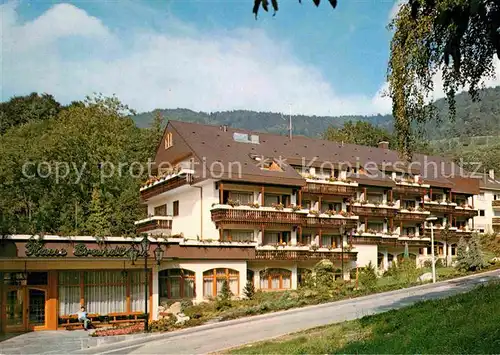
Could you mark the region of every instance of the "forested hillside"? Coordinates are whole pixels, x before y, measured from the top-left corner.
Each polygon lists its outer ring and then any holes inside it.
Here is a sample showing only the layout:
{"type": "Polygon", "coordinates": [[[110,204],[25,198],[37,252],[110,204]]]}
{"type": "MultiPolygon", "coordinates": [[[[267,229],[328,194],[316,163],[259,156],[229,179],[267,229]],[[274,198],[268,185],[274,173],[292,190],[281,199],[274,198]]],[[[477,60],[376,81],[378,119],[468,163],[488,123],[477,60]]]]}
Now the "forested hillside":
{"type": "MultiPolygon", "coordinates": [[[[444,99],[439,100],[435,103],[441,122],[428,122],[424,127],[425,131],[424,138],[431,140],[467,136],[500,135],[500,87],[484,89],[480,95],[481,101],[473,103],[467,93],[460,93],[456,98],[457,115],[454,121],[449,119],[447,105],[444,99]]],[[[185,121],[219,125],[225,125],[265,132],[285,134],[288,130],[288,114],[239,110],[208,113],[202,112],[196,112],[186,109],[161,109],[161,113],[165,118],[185,121]]],[[[392,131],[393,119],[391,115],[360,116],[343,116],[335,117],[292,115],[294,134],[318,137],[331,125],[340,129],[347,121],[363,121],[368,122],[375,126],[392,131]]],[[[153,117],[153,112],[136,115],[133,119],[139,127],[146,127],[153,117]]]]}

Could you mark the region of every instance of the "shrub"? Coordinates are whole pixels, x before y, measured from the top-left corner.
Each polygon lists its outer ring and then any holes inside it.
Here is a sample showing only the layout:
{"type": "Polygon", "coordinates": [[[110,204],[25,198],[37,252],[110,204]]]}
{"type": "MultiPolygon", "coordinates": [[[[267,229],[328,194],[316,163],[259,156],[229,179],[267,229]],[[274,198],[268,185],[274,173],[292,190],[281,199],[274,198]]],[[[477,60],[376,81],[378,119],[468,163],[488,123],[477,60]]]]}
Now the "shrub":
{"type": "Polygon", "coordinates": [[[480,270],[486,267],[486,264],[483,257],[479,240],[477,236],[473,236],[470,241],[469,245],[469,249],[467,255],[467,259],[468,269],[472,271],[480,270]]]}
{"type": "Polygon", "coordinates": [[[394,276],[395,276],[397,280],[407,285],[416,282],[419,275],[419,272],[416,266],[416,263],[414,259],[407,257],[400,260],[398,264],[399,264],[397,272],[394,276]]]}
{"type": "Polygon", "coordinates": [[[362,268],[361,272],[359,274],[359,281],[363,287],[369,290],[373,290],[375,288],[377,280],[376,271],[374,266],[371,261],[370,261],[368,265],[366,267],[362,268]]]}
{"type": "Polygon", "coordinates": [[[244,288],[243,293],[244,291],[244,296],[248,299],[253,299],[255,295],[255,288],[254,284],[252,280],[248,280],[244,288]]]}
{"type": "Polygon", "coordinates": [[[231,298],[233,294],[229,288],[228,281],[224,279],[221,290],[215,302],[215,309],[218,311],[223,311],[223,310],[231,308],[232,304],[231,303],[231,298]]]}
{"type": "Polygon", "coordinates": [[[182,301],[181,302],[181,311],[184,313],[185,310],[189,307],[193,306],[193,302],[190,300],[184,300],[182,301]]]}
{"type": "Polygon", "coordinates": [[[168,331],[173,329],[176,321],[175,317],[171,316],[167,317],[165,317],[165,318],[150,322],[149,327],[151,331],[168,331]]]}

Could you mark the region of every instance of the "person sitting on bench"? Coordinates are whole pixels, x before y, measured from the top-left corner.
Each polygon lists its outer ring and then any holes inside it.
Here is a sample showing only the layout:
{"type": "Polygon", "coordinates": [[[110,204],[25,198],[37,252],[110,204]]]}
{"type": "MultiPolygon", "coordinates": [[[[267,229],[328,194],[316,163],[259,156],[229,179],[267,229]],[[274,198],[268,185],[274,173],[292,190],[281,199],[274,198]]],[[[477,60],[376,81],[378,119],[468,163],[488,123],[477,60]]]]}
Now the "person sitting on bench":
{"type": "Polygon", "coordinates": [[[84,330],[87,331],[89,328],[91,321],[87,316],[87,313],[84,306],[82,306],[77,314],[79,323],[83,323],[84,330]]]}

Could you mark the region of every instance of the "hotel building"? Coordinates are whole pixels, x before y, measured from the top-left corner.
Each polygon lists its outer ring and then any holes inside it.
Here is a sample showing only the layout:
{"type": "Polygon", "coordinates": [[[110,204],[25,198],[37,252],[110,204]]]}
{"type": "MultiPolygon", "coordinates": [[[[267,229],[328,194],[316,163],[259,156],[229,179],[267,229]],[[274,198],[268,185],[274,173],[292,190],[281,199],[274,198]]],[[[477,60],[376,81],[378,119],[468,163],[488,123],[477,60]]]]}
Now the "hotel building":
{"type": "Polygon", "coordinates": [[[136,222],[138,233],[148,233],[150,245],[138,250],[138,259],[131,265],[130,249],[141,241],[112,236],[98,241],[92,237],[69,237],[47,236],[33,239],[29,236],[7,236],[0,245],[0,284],[2,314],[0,328],[6,331],[65,328],[82,303],[102,322],[113,322],[139,318],[147,303],[151,319],[158,317],[158,305],[167,300],[192,299],[198,302],[216,296],[226,279],[234,296],[241,296],[248,280],[252,281],[257,289],[268,291],[294,289],[319,260],[328,259],[334,263],[338,278],[350,279],[357,268],[372,263],[381,272],[387,269],[407,252],[419,266],[429,259],[431,223],[426,220],[432,215],[436,254],[446,262],[451,262],[460,237],[470,238],[475,228],[473,219],[478,213],[474,196],[480,194],[480,180],[462,177],[458,166],[441,158],[416,155],[412,164],[404,164],[384,141],[377,148],[353,145],[303,137],[289,137],[230,128],[170,121],[158,146],[155,161],[155,175],[140,188],[141,199],[147,208],[147,217],[136,222]],[[154,261],[158,247],[164,251],[161,261],[154,261]],[[145,302],[146,274],[149,298],[145,302]],[[146,251],[149,259],[144,273],[146,251]]]}

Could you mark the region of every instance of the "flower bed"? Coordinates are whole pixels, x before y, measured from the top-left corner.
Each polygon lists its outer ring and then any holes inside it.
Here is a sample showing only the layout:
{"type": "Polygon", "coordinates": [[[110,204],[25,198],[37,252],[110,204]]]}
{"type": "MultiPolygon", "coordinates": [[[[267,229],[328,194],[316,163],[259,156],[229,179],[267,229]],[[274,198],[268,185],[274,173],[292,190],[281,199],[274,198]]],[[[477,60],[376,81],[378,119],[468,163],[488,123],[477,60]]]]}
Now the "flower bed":
{"type": "Polygon", "coordinates": [[[143,332],[144,330],[144,325],[143,321],[133,325],[104,329],[99,329],[92,333],[92,336],[100,337],[105,336],[109,336],[124,335],[143,332]]]}

